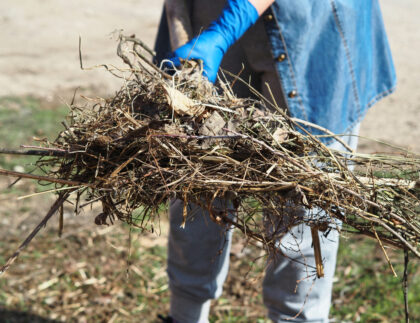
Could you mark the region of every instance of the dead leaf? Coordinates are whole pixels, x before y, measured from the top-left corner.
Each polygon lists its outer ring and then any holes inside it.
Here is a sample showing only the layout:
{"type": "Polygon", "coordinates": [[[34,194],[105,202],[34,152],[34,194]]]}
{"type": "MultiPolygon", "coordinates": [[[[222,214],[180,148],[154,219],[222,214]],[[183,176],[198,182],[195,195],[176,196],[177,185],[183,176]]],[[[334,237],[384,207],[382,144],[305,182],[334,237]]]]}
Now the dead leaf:
{"type": "Polygon", "coordinates": [[[204,112],[204,107],[196,104],[194,101],[176,89],[165,84],[163,84],[163,88],[165,92],[166,98],[168,102],[171,107],[177,114],[182,115],[197,116],[204,112]]]}

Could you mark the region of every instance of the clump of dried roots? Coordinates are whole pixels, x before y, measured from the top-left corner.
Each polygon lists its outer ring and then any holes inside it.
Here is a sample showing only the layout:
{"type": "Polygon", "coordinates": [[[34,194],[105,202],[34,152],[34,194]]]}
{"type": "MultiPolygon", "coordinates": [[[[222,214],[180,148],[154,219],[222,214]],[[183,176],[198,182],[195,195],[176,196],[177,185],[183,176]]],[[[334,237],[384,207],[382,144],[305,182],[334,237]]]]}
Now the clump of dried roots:
{"type": "MultiPolygon", "coordinates": [[[[217,89],[198,74],[190,74],[187,68],[171,76],[152,66],[145,57],[137,40],[121,36],[118,53],[130,67],[131,76],[116,95],[89,108],[72,106],[67,127],[54,142],[48,144],[47,157],[42,157],[37,164],[42,169],[48,169],[47,178],[57,182],[57,189],[67,185],[69,190],[61,191],[59,200],[63,201],[71,194],[83,195],[88,202],[100,201],[104,211],[94,219],[98,225],[112,223],[117,219],[148,230],[153,228],[153,222],[168,199],[175,198],[198,205],[208,210],[212,219],[222,225],[238,227],[247,237],[260,241],[266,248],[273,248],[276,242],[291,227],[300,223],[308,223],[315,232],[338,228],[337,219],[345,223],[351,231],[364,234],[400,248],[409,250],[419,257],[420,235],[419,201],[420,187],[418,179],[420,159],[413,155],[396,156],[366,155],[329,149],[276,106],[249,87],[257,99],[239,99],[233,94],[228,82],[222,82],[217,89]],[[282,218],[292,209],[313,209],[312,215],[282,218]],[[261,220],[263,212],[271,219],[274,227],[268,233],[261,220]],[[404,175],[385,179],[390,174],[404,175]],[[124,50],[128,43],[135,45],[124,50]]],[[[330,136],[334,140],[340,140],[338,136],[330,136]]]]}

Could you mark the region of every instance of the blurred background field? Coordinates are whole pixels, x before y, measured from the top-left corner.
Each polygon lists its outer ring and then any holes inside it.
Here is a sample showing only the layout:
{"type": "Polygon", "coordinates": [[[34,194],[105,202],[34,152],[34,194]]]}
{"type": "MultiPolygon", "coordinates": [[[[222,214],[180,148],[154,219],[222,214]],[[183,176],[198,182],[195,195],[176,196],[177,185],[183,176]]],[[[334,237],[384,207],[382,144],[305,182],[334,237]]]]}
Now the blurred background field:
{"type": "MultiPolygon", "coordinates": [[[[163,1],[126,0],[117,2],[93,0],[88,3],[81,1],[41,1],[19,0],[11,4],[0,2],[0,33],[3,44],[0,49],[0,148],[18,148],[20,144],[34,145],[33,137],[54,139],[68,110],[65,103],[71,101],[75,87],[81,87],[77,93],[92,97],[111,95],[121,84],[102,70],[80,71],[78,57],[78,35],[82,35],[85,66],[106,63],[120,64],[115,54],[116,44],[110,33],[116,29],[124,29],[127,34],[134,33],[152,46],[163,1]]],[[[0,322],[157,322],[155,315],[167,313],[169,295],[165,270],[167,221],[167,215],[162,213],[161,231],[154,234],[132,232],[132,245],[129,249],[129,227],[118,224],[110,227],[93,225],[93,218],[98,212],[94,207],[75,217],[71,205],[65,208],[65,224],[63,237],[57,238],[58,221],[54,217],[9,271],[0,278],[0,322]]],[[[381,102],[370,111],[362,126],[362,135],[382,140],[420,152],[420,90],[420,64],[417,57],[420,46],[420,24],[415,18],[420,9],[418,0],[382,0],[382,6],[399,78],[399,87],[396,93],[381,102]]],[[[389,254],[398,274],[397,278],[393,277],[380,249],[375,242],[361,237],[343,235],[337,269],[331,316],[335,322],[403,322],[404,309],[401,284],[403,256],[389,249],[389,254]]],[[[254,246],[243,247],[241,237],[237,233],[232,251],[231,269],[223,296],[214,304],[211,322],[265,322],[260,288],[265,262],[260,250],[254,246]]],[[[45,214],[54,199],[53,195],[45,194],[18,200],[17,197],[49,189],[40,183],[23,180],[9,188],[14,179],[0,177],[0,265],[4,262],[45,214]]],[[[409,299],[412,321],[420,321],[420,269],[417,261],[412,261],[409,270],[409,299]]],[[[0,168],[27,172],[33,170],[34,157],[0,156],[0,168]]],[[[383,151],[389,148],[362,139],[360,149],[365,152],[383,151]]],[[[78,94],[76,100],[84,101],[78,94]]]]}

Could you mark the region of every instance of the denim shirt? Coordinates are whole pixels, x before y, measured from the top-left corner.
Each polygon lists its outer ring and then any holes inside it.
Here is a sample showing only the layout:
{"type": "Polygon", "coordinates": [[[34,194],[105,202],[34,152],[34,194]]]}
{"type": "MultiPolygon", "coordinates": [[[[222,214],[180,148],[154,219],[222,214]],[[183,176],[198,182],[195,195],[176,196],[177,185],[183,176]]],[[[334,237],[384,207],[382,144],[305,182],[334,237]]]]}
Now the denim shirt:
{"type": "MultiPolygon", "coordinates": [[[[378,0],[277,0],[262,16],[271,47],[272,54],[291,116],[316,124],[338,134],[347,132],[362,120],[370,106],[394,90],[396,81],[396,76],[379,6],[378,0]]],[[[158,61],[167,50],[161,50],[162,42],[170,43],[161,37],[168,37],[166,19],[162,19],[156,45],[158,61]]],[[[314,134],[325,134],[316,129],[308,129],[314,134]]]]}

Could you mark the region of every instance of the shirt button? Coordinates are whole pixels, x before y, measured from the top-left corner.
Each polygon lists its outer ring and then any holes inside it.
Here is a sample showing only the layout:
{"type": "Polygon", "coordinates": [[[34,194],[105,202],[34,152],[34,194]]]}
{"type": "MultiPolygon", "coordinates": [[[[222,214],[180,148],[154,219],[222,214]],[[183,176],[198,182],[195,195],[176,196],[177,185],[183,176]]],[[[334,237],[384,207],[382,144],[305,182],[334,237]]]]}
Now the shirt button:
{"type": "Polygon", "coordinates": [[[298,92],[297,94],[297,91],[293,90],[289,92],[288,95],[289,98],[293,98],[297,96],[298,92]]]}
{"type": "Polygon", "coordinates": [[[277,62],[281,62],[285,60],[286,58],[286,54],[283,53],[281,54],[276,58],[277,62]]]}
{"type": "Polygon", "coordinates": [[[266,14],[268,15],[264,15],[264,20],[268,22],[273,20],[273,15],[271,14],[266,14]]]}

